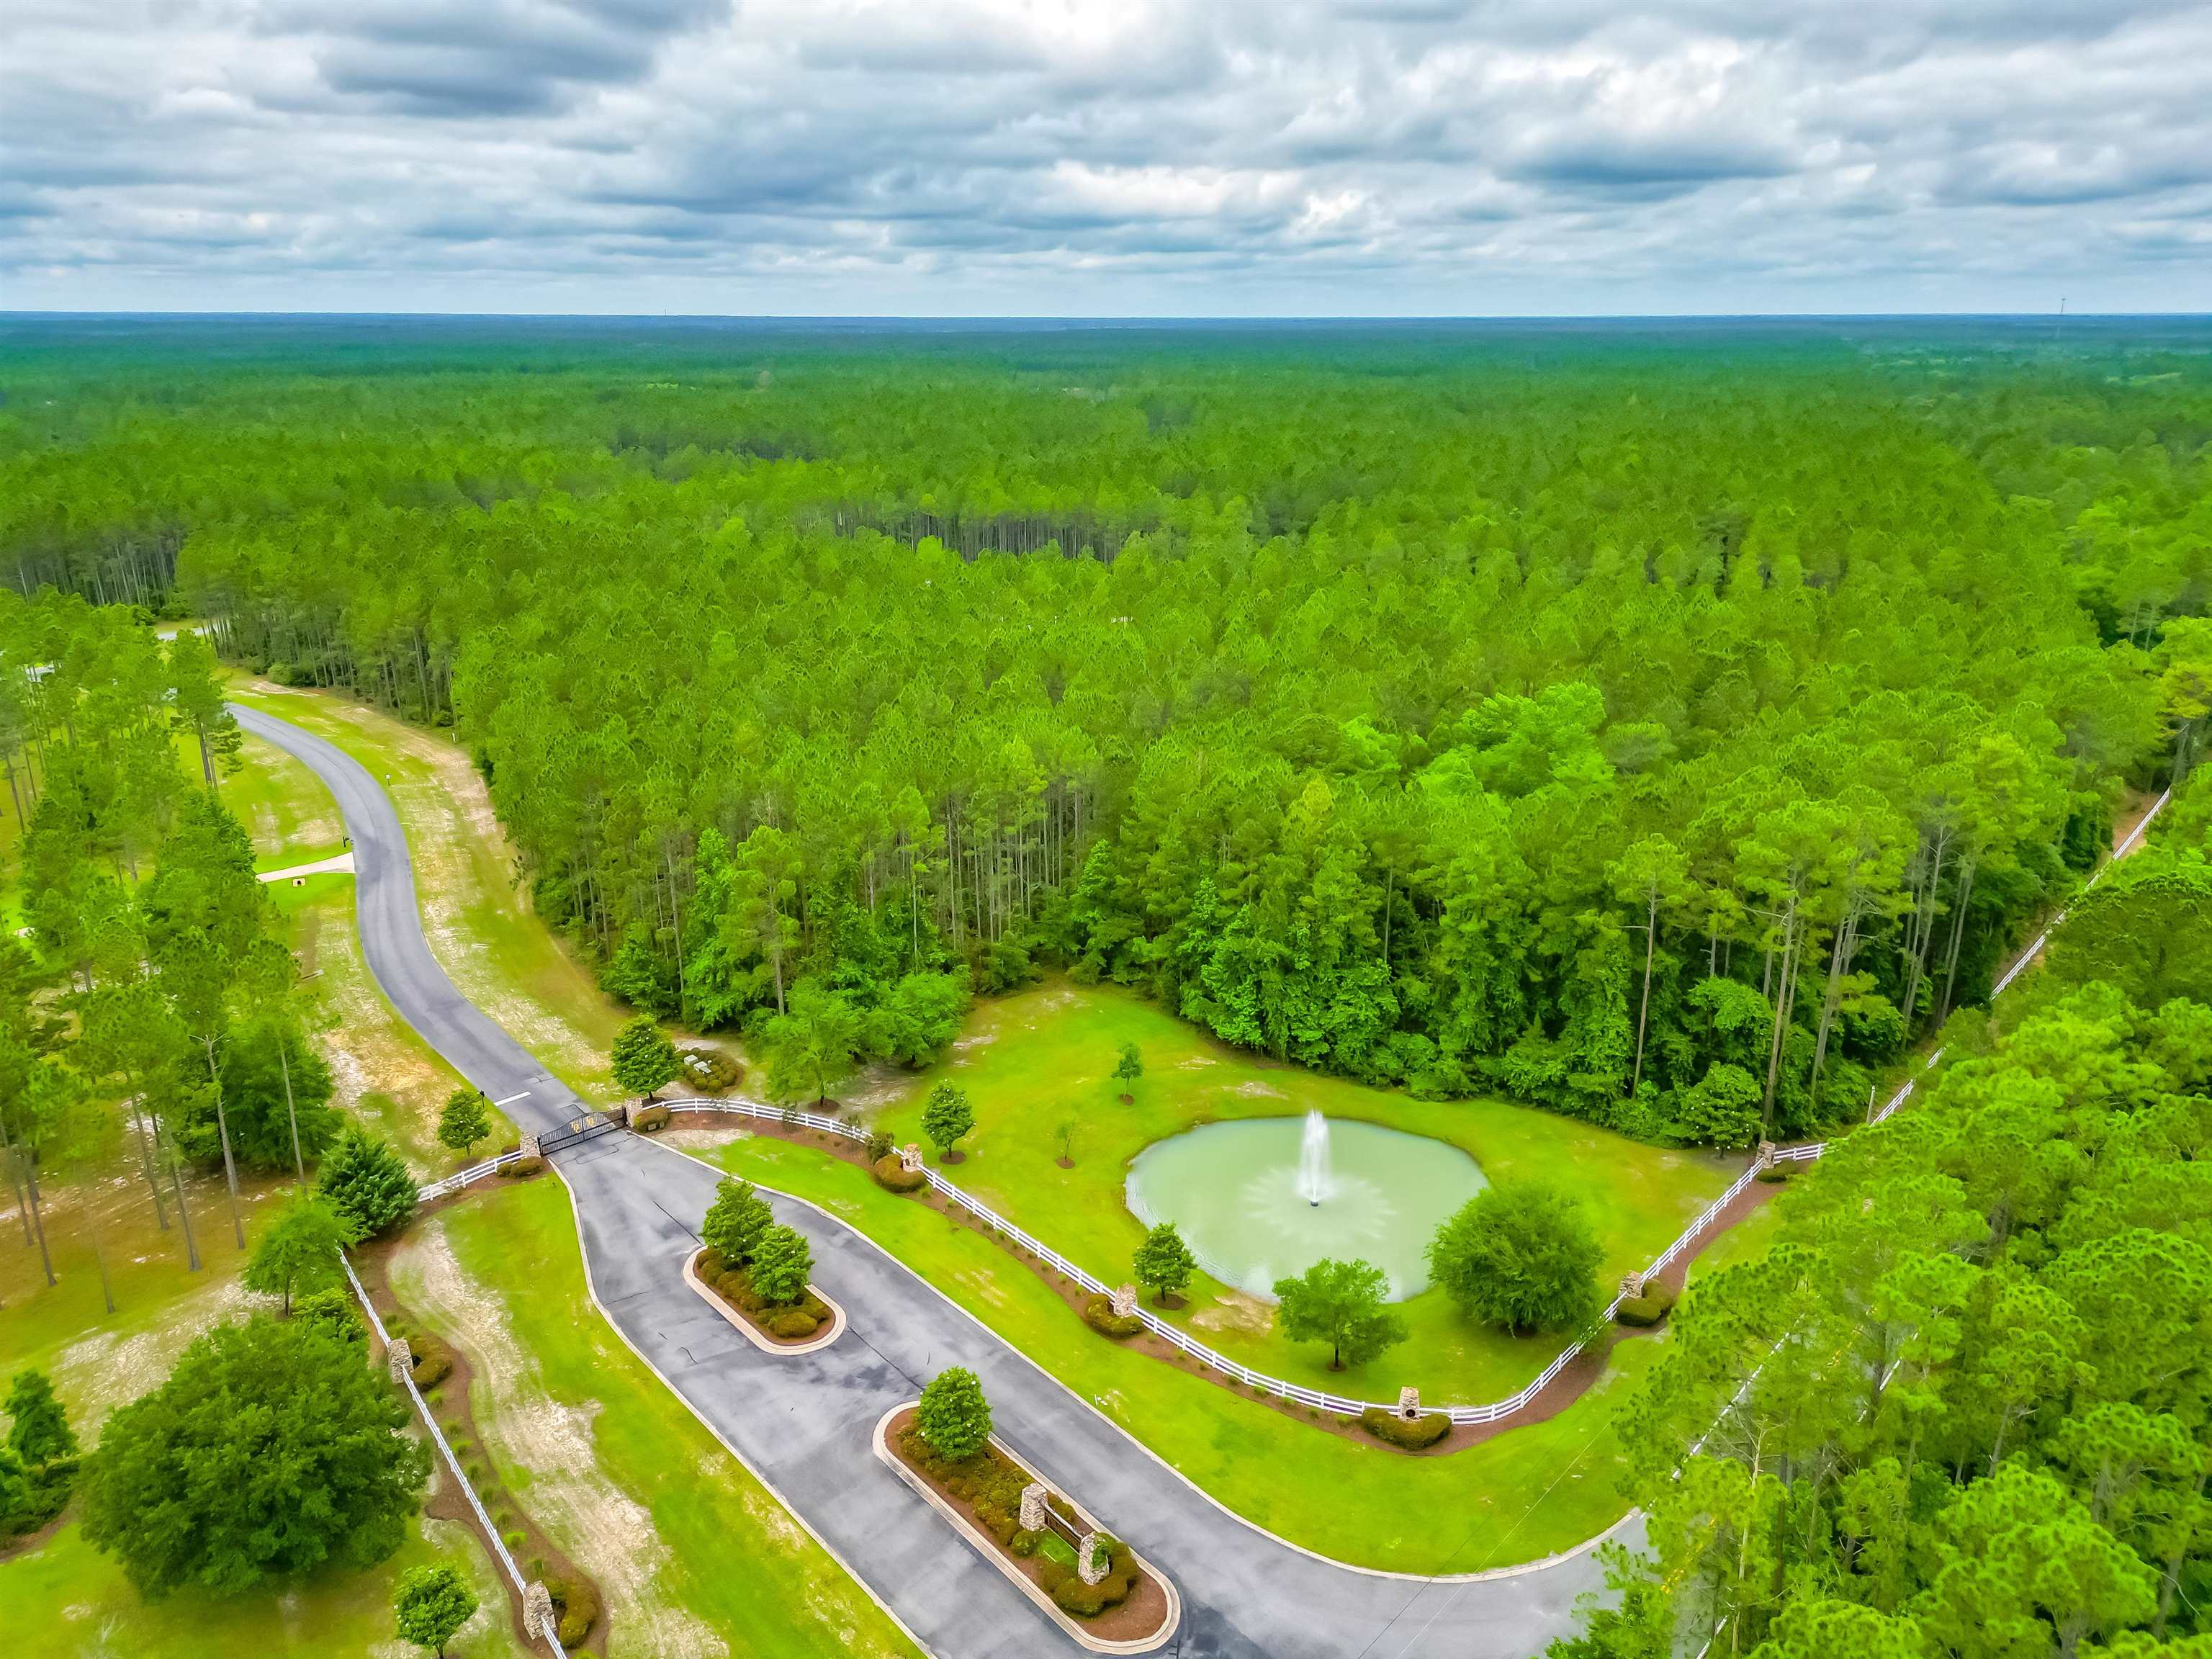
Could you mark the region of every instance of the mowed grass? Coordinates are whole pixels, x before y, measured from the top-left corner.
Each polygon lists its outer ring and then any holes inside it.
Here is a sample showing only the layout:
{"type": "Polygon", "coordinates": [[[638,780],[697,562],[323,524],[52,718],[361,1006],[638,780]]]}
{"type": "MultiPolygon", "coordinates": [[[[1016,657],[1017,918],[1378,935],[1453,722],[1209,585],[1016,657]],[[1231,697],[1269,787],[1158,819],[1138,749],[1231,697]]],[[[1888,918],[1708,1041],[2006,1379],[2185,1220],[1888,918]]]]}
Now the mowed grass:
{"type": "Polygon", "coordinates": [[[624,1012],[601,991],[590,971],[535,917],[480,775],[458,745],[359,703],[329,694],[234,678],[227,690],[234,700],[285,719],[333,743],[365,765],[391,795],[408,838],[427,937],[434,953],[453,982],[586,1100],[605,1104],[620,1097],[609,1072],[608,1052],[624,1012]]]}
{"type": "Polygon", "coordinates": [[[1540,1558],[1582,1544],[1626,1514],[1620,1451],[1609,1425],[1618,1401],[1658,1348],[1657,1339],[1625,1342],[1596,1389],[1559,1415],[1445,1457],[1411,1457],[1364,1440],[1346,1438],[1091,1332],[1047,1285],[990,1240],[914,1200],[888,1194],[859,1170],[815,1148],[750,1135],[700,1154],[720,1169],[814,1202],[867,1235],[1226,1507],[1296,1544],[1357,1565],[1418,1574],[1470,1573],[1540,1558]]]}
{"type": "MultiPolygon", "coordinates": [[[[244,736],[239,771],[220,776],[217,790],[225,805],[246,827],[252,841],[258,870],[269,871],[333,856],[345,850],[343,821],[333,797],[304,763],[250,732],[244,736]]],[[[197,776],[197,751],[189,759],[197,776]]]]}
{"type": "Polygon", "coordinates": [[[786,1659],[915,1653],[896,1626],[628,1347],[589,1303],[568,1193],[551,1177],[497,1188],[446,1212],[409,1242],[395,1267],[398,1288],[431,1327],[453,1328],[481,1361],[471,1403],[500,1479],[601,1584],[615,1615],[610,1659],[721,1652],[786,1659]]]}
{"type": "MultiPolygon", "coordinates": [[[[921,1140],[921,1101],[940,1077],[966,1089],[977,1115],[963,1162],[945,1170],[957,1184],[1110,1284],[1127,1279],[1143,1229],[1125,1202],[1129,1164],[1151,1143],[1210,1121],[1319,1111],[1446,1141],[1472,1155],[1492,1182],[1545,1178],[1582,1196],[1606,1249],[1605,1283],[1645,1265],[1735,1177],[1742,1160],[1656,1148],[1542,1110],[1493,1100],[1425,1102],[1269,1061],[1225,1046],[1129,991],[1055,981],[979,1006],[952,1054],[878,1115],[900,1141],[921,1140]],[[1110,1074],[1124,1042],[1138,1044],[1146,1068],[1126,1106],[1110,1074]],[[1060,1169],[1058,1127],[1073,1121],[1073,1169],[1060,1169]]],[[[1290,1342],[1277,1331],[1273,1307],[1200,1274],[1187,1293],[1189,1306],[1170,1316],[1238,1362],[1304,1385],[1388,1402],[1407,1384],[1437,1403],[1479,1403],[1504,1396],[1540,1372],[1565,1343],[1559,1335],[1514,1338],[1462,1318],[1437,1288],[1396,1304],[1410,1330],[1407,1341],[1359,1370],[1331,1373],[1324,1347],[1290,1342]]]]}

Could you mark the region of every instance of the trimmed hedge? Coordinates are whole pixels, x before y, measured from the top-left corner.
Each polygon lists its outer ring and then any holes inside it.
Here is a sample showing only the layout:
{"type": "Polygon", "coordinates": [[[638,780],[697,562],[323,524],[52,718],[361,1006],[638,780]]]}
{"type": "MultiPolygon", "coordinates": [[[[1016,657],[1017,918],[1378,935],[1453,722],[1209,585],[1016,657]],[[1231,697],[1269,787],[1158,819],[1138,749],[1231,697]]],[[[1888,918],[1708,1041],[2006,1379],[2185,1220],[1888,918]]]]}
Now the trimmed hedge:
{"type": "Polygon", "coordinates": [[[1125,1601],[1136,1588],[1139,1576],[1132,1552],[1116,1539],[1103,1538],[1109,1560],[1104,1577],[1096,1585],[1085,1584],[1076,1571],[1049,1558],[1039,1566],[1039,1581],[1062,1610],[1079,1618],[1092,1618],[1125,1601]]]}
{"type": "Polygon", "coordinates": [[[879,1185],[894,1193],[912,1194],[927,1184],[926,1172],[908,1171],[902,1168],[895,1152],[877,1160],[872,1168],[874,1177],[879,1185]]]}
{"type": "Polygon", "coordinates": [[[601,1605],[596,1590],[588,1582],[552,1577],[543,1582],[559,1613],[558,1638],[564,1648],[573,1648],[588,1634],[600,1615],[601,1605]]]}
{"type": "Polygon", "coordinates": [[[518,1158],[501,1167],[497,1174],[505,1178],[525,1178],[540,1174],[546,1165],[540,1156],[518,1158]]]}
{"type": "Polygon", "coordinates": [[[419,1389],[428,1389],[441,1382],[452,1372],[453,1363],[450,1352],[433,1339],[417,1339],[423,1346],[421,1352],[415,1353],[410,1374],[419,1389]]]}
{"type": "Polygon", "coordinates": [[[1768,1164],[1759,1171],[1755,1179],[1760,1182],[1767,1184],[1779,1184],[1790,1181],[1796,1171],[1796,1162],[1778,1162],[1768,1164]]]}
{"type": "Polygon", "coordinates": [[[1383,1407],[1369,1407],[1358,1419],[1362,1427],[1378,1439],[1404,1449],[1417,1450],[1431,1447],[1449,1435],[1452,1426],[1449,1418],[1443,1413],[1425,1413],[1410,1421],[1383,1407]]]}
{"type": "Polygon", "coordinates": [[[672,1121],[672,1109],[665,1104],[656,1104],[631,1111],[628,1125],[634,1130],[642,1133],[654,1133],[665,1127],[672,1121]]]}
{"type": "Polygon", "coordinates": [[[757,1293],[746,1268],[721,1267],[719,1255],[709,1248],[702,1254],[696,1270],[699,1278],[734,1306],[756,1317],[762,1328],[780,1340],[796,1340],[810,1337],[830,1322],[832,1316],[827,1304],[809,1286],[798,1304],[778,1307],[769,1304],[757,1293]]]}
{"type": "Polygon", "coordinates": [[[1145,1328],[1142,1320],[1135,1316],[1121,1316],[1113,1313],[1110,1296],[1094,1295],[1086,1300],[1083,1309],[1083,1319],[1092,1329],[1107,1337],[1120,1340],[1133,1336],[1145,1328]]]}
{"type": "Polygon", "coordinates": [[[1644,1295],[1635,1297],[1624,1297],[1616,1311],[1615,1319],[1622,1325],[1638,1328],[1655,1326],[1666,1317],[1678,1302],[1679,1291],[1654,1279],[1647,1283],[1644,1295]]]}

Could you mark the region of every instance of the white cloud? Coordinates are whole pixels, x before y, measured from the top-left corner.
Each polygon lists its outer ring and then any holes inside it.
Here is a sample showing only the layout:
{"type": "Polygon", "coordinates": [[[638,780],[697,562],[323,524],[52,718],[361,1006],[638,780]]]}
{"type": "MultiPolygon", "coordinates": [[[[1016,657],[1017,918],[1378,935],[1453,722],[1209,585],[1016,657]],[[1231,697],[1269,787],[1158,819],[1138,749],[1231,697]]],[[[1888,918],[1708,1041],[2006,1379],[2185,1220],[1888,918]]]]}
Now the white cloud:
{"type": "Polygon", "coordinates": [[[2201,309],[2212,301],[2200,254],[2212,205],[2212,7],[2145,0],[1663,0],[1632,9],[1594,0],[1282,0],[1224,4],[1145,0],[20,0],[0,14],[0,305],[73,307],[1094,313],[1328,313],[1999,308],[2021,307],[2201,309]]]}

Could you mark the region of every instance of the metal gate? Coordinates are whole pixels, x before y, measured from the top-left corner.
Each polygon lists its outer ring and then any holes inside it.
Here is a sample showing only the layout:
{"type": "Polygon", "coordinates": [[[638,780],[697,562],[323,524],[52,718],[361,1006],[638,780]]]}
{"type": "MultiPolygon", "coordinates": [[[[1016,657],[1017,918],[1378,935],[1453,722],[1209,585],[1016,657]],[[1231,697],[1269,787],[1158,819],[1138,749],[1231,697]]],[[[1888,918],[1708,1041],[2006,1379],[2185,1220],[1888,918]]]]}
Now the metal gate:
{"type": "Polygon", "coordinates": [[[624,1121],[621,1116],[592,1110],[539,1137],[540,1155],[547,1154],[624,1127],[624,1121]]]}

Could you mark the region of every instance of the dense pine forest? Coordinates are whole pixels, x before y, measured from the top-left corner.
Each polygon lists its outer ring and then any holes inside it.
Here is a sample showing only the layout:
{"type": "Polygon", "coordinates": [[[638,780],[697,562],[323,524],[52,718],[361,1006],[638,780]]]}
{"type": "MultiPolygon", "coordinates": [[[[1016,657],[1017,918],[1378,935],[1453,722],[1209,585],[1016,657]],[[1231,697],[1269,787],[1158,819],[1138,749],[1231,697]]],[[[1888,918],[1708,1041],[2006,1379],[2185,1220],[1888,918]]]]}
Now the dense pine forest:
{"type": "MultiPolygon", "coordinates": [[[[1500,1092],[1650,1138],[1723,1146],[1802,1134],[1863,1112],[1874,1073],[1952,1008],[1984,999],[2000,964],[2195,749],[2212,702],[2212,331],[2195,324],[1840,324],[1821,326],[875,330],[729,325],[17,322],[0,339],[0,575],[208,623],[221,654],[284,684],[340,687],[456,735],[483,766],[538,902],[636,1006],[702,1025],[799,1024],[821,1045],[916,1063],[942,1050],[963,1003],[1054,967],[1142,988],[1232,1043],[1439,1097],[1500,1092]]],[[[21,719],[0,736],[19,770],[33,736],[21,719]]]]}

